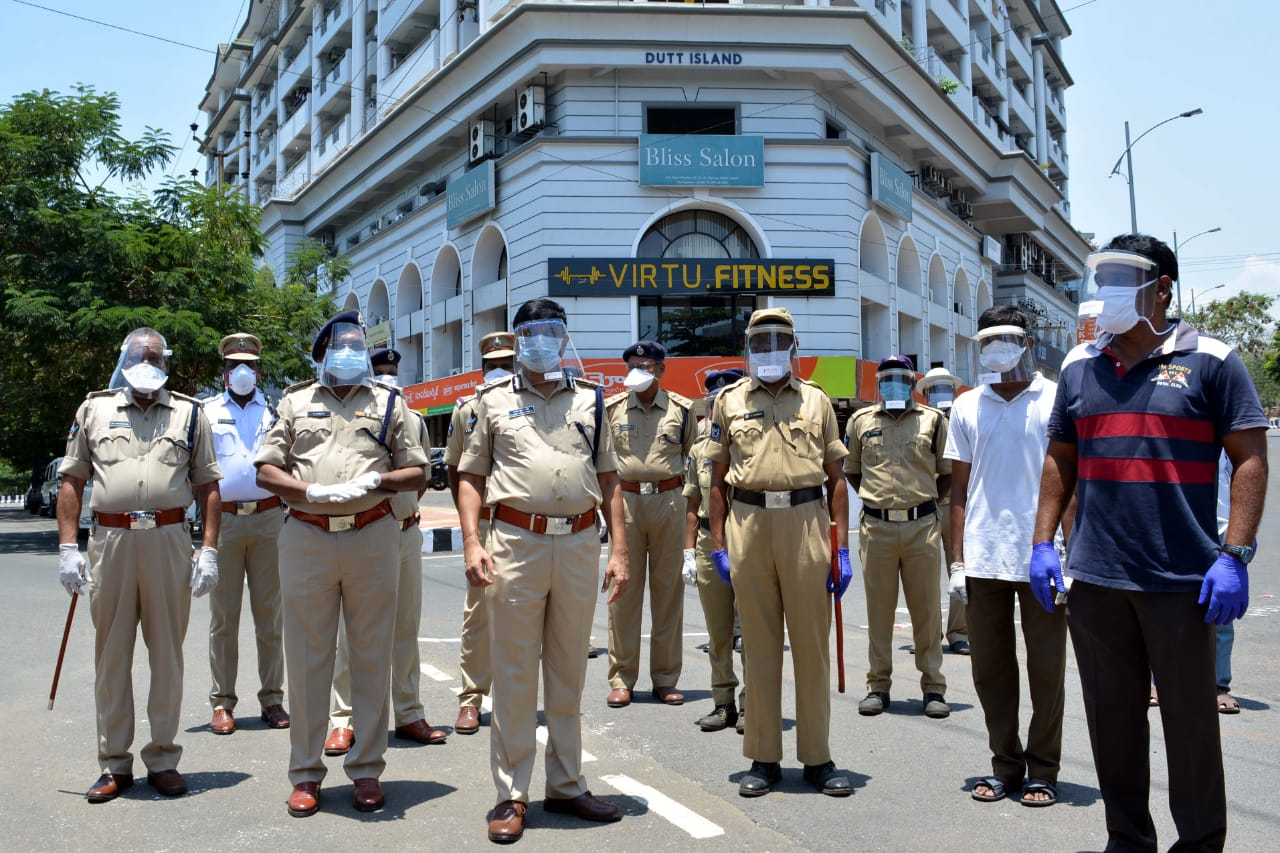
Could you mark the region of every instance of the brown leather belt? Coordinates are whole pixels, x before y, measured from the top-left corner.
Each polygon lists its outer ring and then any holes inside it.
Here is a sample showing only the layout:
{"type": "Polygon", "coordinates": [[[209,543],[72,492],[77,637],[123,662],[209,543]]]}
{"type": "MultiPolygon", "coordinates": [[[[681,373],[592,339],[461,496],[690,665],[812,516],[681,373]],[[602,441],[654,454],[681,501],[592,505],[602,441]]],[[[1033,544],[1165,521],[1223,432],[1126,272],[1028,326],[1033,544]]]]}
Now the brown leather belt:
{"type": "Polygon", "coordinates": [[[479,520],[486,521],[490,520],[492,515],[490,507],[485,506],[480,509],[479,520]]]}
{"type": "Polygon", "coordinates": [[[392,513],[390,501],[384,500],[373,508],[353,515],[325,515],[306,512],[292,508],[289,509],[289,514],[301,521],[311,524],[329,532],[340,532],[355,529],[360,529],[392,513]]]}
{"type": "Polygon", "coordinates": [[[223,502],[222,509],[223,513],[238,515],[251,515],[282,506],[282,499],[276,495],[265,499],[254,501],[243,501],[239,502],[231,501],[223,502]]]}
{"type": "Polygon", "coordinates": [[[185,510],[180,508],[173,509],[140,511],[120,513],[108,513],[96,512],[94,516],[97,525],[110,528],[141,530],[148,529],[180,523],[185,520],[185,510]]]}
{"type": "Polygon", "coordinates": [[[416,513],[410,517],[405,519],[402,523],[402,533],[417,525],[420,521],[420,514],[416,513]]]}
{"type": "Polygon", "coordinates": [[[596,513],[594,509],[573,517],[555,517],[525,513],[505,505],[499,504],[494,507],[493,516],[496,520],[543,535],[562,535],[581,532],[594,526],[596,522],[596,513]]]}
{"type": "Polygon", "coordinates": [[[681,476],[675,476],[656,482],[643,482],[621,481],[621,487],[623,491],[648,495],[662,493],[682,486],[683,481],[681,476]]]}

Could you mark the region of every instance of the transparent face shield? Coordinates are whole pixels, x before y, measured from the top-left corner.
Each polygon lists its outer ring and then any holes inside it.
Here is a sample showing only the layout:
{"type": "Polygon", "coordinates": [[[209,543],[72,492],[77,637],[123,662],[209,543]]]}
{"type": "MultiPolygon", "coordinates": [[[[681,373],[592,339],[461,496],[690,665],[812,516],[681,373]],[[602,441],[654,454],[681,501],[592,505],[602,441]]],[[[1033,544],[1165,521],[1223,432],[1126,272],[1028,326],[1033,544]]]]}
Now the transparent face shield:
{"type": "Polygon", "coordinates": [[[780,382],[790,376],[799,375],[798,348],[793,327],[780,324],[762,324],[748,330],[747,337],[746,371],[749,376],[766,383],[780,382]]]}
{"type": "Polygon", "coordinates": [[[528,379],[534,383],[558,381],[564,379],[581,377],[584,373],[583,365],[569,336],[564,322],[559,320],[533,320],[517,325],[513,330],[515,337],[515,360],[528,379]]]}
{"type": "Polygon", "coordinates": [[[878,398],[886,411],[903,411],[913,404],[911,395],[917,378],[912,371],[902,367],[890,367],[878,371],[876,375],[878,398]]]}
{"type": "Polygon", "coordinates": [[[923,392],[927,402],[932,407],[945,410],[952,407],[955,397],[955,388],[949,379],[935,379],[925,384],[923,392]]]}
{"type": "Polygon", "coordinates": [[[1082,290],[1083,298],[1079,311],[1081,318],[1092,317],[1098,331],[1114,334],[1125,334],[1140,322],[1145,322],[1155,334],[1163,334],[1170,329],[1158,333],[1151,324],[1156,302],[1157,265],[1153,260],[1134,252],[1109,250],[1092,253],[1086,259],[1086,275],[1082,290]]]}
{"type": "Polygon", "coordinates": [[[318,382],[328,387],[338,387],[370,384],[373,378],[373,372],[363,328],[357,324],[347,323],[337,323],[332,327],[327,348],[317,368],[318,382]]]}
{"type": "Polygon", "coordinates": [[[109,389],[132,388],[137,395],[149,397],[163,387],[168,377],[169,358],[172,354],[164,338],[157,333],[134,331],[126,337],[120,348],[120,353],[109,384],[109,389]]]}
{"type": "Polygon", "coordinates": [[[975,337],[978,343],[980,371],[977,377],[978,384],[1024,383],[1034,379],[1035,368],[1034,357],[1029,345],[1030,339],[1023,328],[1012,325],[999,325],[980,330],[975,337]]]}

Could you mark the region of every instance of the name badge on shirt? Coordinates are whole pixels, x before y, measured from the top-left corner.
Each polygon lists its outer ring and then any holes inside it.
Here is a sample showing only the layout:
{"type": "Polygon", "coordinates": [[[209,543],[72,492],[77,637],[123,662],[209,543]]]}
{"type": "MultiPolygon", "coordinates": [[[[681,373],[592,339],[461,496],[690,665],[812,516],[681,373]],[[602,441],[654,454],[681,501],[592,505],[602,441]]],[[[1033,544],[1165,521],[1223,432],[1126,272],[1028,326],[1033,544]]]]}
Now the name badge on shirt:
{"type": "Polygon", "coordinates": [[[221,425],[236,425],[236,421],[232,418],[225,418],[217,420],[217,423],[221,425]]]}
{"type": "Polygon", "coordinates": [[[531,415],[535,413],[535,406],[528,406],[508,411],[508,418],[512,419],[526,415],[531,415]]]}
{"type": "Polygon", "coordinates": [[[879,437],[883,435],[883,430],[879,428],[868,431],[863,434],[863,438],[868,438],[879,437]]]}
{"type": "Polygon", "coordinates": [[[630,431],[635,429],[635,425],[629,424],[623,423],[625,424],[619,424],[617,428],[620,431],[630,431]]]}
{"type": "Polygon", "coordinates": [[[131,428],[131,422],[127,421],[109,421],[109,428],[131,428]]]}
{"type": "Polygon", "coordinates": [[[326,410],[314,410],[306,412],[306,417],[315,418],[327,418],[332,414],[326,410]]]}
{"type": "Polygon", "coordinates": [[[746,413],[743,417],[744,420],[750,420],[763,418],[765,414],[762,410],[758,410],[752,412],[746,413]]]}

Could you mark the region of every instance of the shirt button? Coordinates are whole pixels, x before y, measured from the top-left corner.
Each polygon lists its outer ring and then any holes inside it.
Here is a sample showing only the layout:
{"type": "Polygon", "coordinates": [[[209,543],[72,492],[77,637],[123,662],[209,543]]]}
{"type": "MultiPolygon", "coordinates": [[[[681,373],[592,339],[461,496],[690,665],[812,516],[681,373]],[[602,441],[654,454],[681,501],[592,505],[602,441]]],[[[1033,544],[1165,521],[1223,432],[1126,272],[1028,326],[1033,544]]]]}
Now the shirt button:
{"type": "Polygon", "coordinates": [[[564,499],[563,498],[562,496],[557,496],[556,500],[558,501],[556,502],[560,502],[564,499]]]}

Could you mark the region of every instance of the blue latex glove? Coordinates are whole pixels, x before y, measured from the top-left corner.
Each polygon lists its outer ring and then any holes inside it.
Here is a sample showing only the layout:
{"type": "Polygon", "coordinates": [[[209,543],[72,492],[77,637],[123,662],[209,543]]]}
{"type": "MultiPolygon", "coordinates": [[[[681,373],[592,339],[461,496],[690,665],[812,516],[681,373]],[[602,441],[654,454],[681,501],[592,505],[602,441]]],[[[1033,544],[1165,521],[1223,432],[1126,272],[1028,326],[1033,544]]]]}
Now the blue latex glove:
{"type": "Polygon", "coordinates": [[[1060,560],[1052,541],[1034,544],[1030,565],[1030,585],[1032,593],[1043,609],[1050,613],[1054,612],[1054,602],[1055,592],[1065,592],[1060,560]]]}
{"type": "Polygon", "coordinates": [[[841,548],[837,550],[839,570],[839,579],[838,584],[829,574],[827,578],[827,591],[834,594],[837,601],[841,599],[850,584],[852,577],[849,548],[841,548]]]}
{"type": "Polygon", "coordinates": [[[1201,606],[1208,604],[1204,622],[1218,625],[1226,625],[1243,616],[1248,607],[1248,577],[1246,565],[1231,554],[1221,553],[1207,572],[1203,581],[1198,602],[1201,606]]]}
{"type": "Polygon", "coordinates": [[[720,550],[712,551],[711,556],[713,565],[719,577],[724,583],[732,585],[730,566],[727,550],[720,550]]]}

